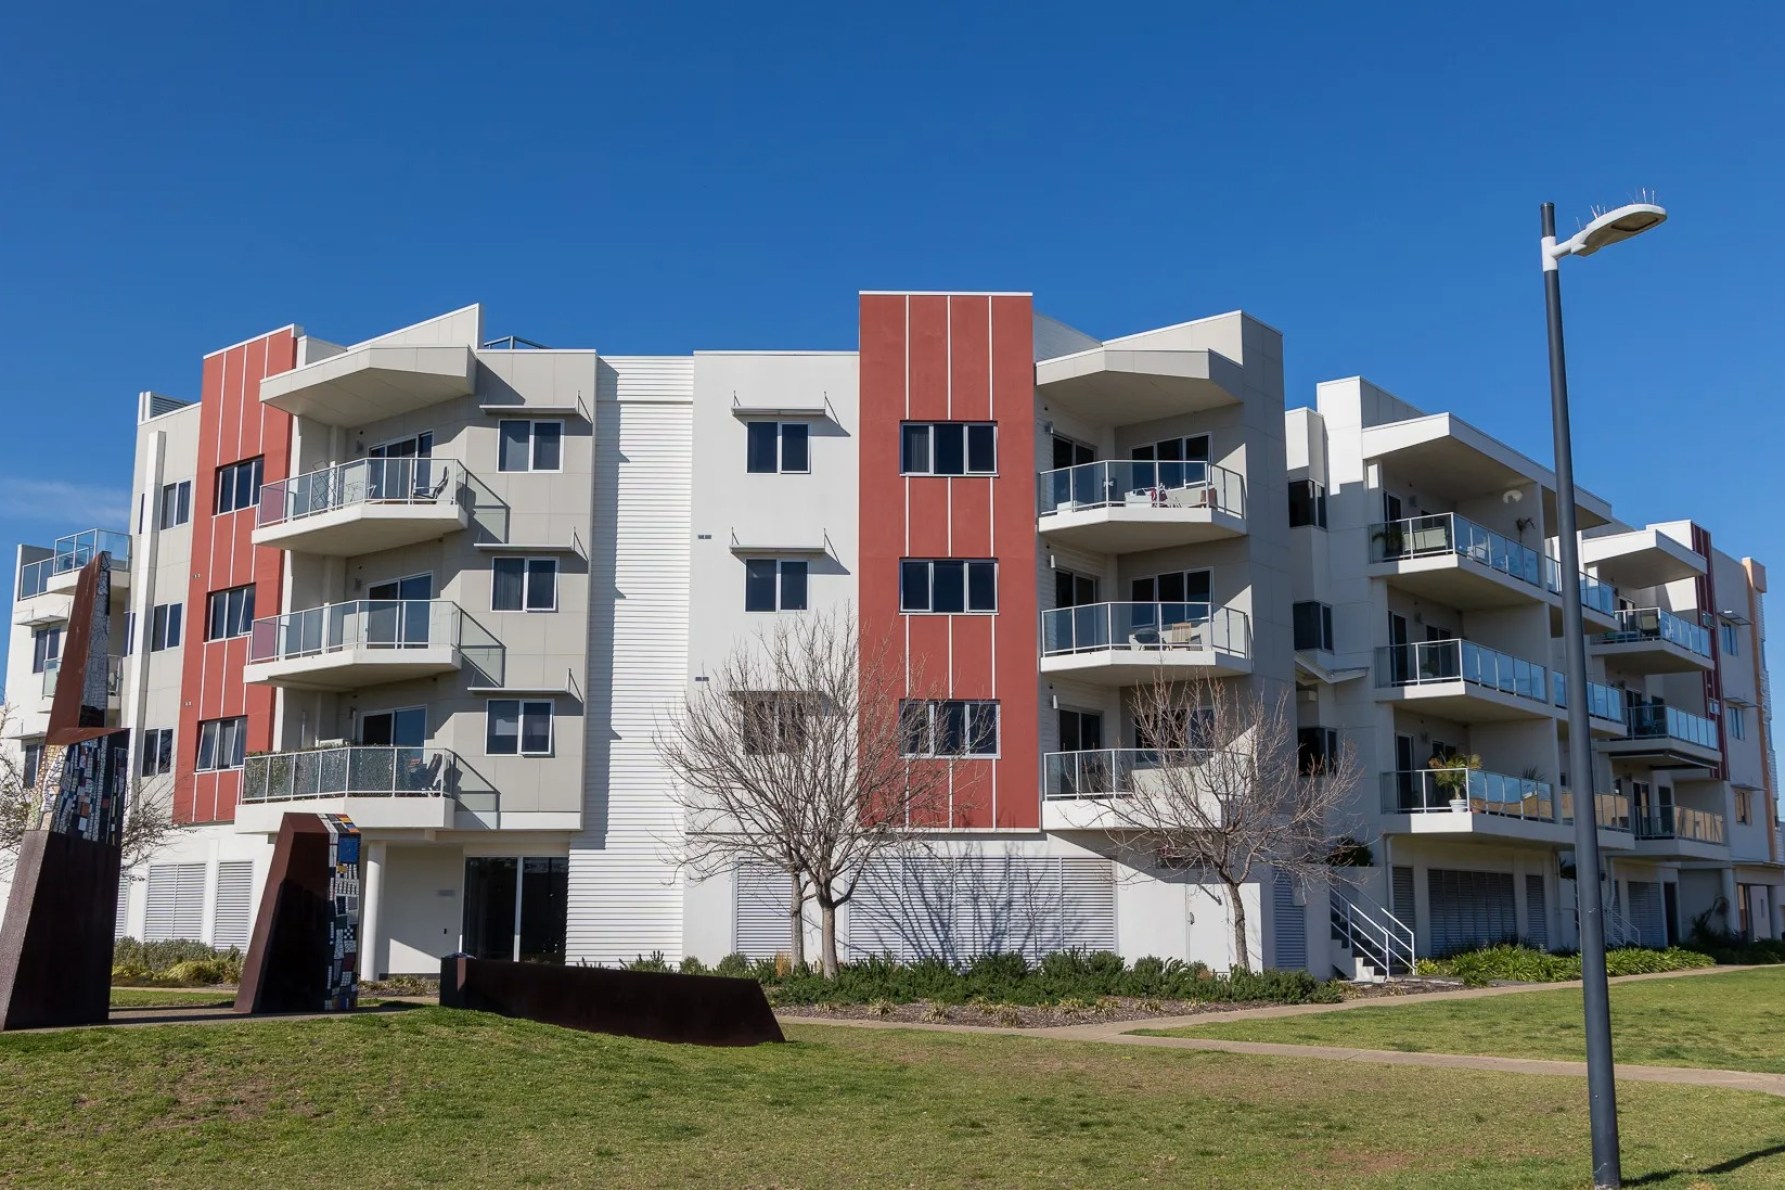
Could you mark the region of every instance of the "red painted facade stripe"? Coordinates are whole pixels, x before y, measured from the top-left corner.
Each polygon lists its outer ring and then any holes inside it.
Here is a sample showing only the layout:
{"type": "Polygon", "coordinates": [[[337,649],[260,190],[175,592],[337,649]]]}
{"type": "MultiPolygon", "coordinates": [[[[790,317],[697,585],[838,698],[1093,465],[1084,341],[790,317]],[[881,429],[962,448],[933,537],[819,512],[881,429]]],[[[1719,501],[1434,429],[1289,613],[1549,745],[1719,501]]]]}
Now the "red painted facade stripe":
{"type": "Polygon", "coordinates": [[[1039,796],[1034,406],[1031,300],[1026,296],[876,294],[861,296],[860,603],[864,639],[892,638],[906,649],[908,671],[922,676],[905,691],[912,697],[994,699],[1000,703],[1001,753],[996,761],[957,761],[948,826],[1035,830],[1041,821],[1039,796]],[[898,609],[899,560],[905,557],[995,557],[999,563],[997,615],[902,616],[898,609]],[[899,473],[899,428],[903,420],[989,420],[998,423],[999,474],[992,478],[902,478],[899,473]]]}
{"type": "Polygon", "coordinates": [[[246,750],[263,751],[272,747],[274,695],[269,687],[245,687],[242,677],[247,658],[247,637],[215,642],[204,640],[209,592],[254,583],[256,617],[277,614],[281,601],[282,561],[279,550],[255,548],[251,541],[255,514],[253,508],[216,516],[217,468],[259,455],[263,458],[263,484],[288,477],[290,416],[259,405],[260,380],[296,366],[296,336],[288,327],[207,357],[203,364],[199,437],[193,503],[191,574],[185,600],[183,678],[174,789],[174,816],[182,824],[232,821],[241,783],[239,771],[195,773],[200,722],[245,714],[248,721],[246,750]]]}

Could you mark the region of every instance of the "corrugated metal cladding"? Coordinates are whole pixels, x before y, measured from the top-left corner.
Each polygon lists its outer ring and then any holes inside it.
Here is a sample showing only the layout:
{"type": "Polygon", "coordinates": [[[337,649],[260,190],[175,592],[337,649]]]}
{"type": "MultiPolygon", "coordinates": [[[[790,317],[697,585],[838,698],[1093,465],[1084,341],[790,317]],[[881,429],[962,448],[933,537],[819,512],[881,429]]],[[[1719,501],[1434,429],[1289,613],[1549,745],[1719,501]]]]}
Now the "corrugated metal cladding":
{"type": "Polygon", "coordinates": [[[117,897],[114,933],[114,941],[125,936],[128,924],[128,907],[130,878],[127,872],[121,875],[117,897]]]}
{"type": "Polygon", "coordinates": [[[249,944],[253,911],[253,861],[231,861],[218,864],[216,897],[213,918],[212,945],[219,950],[234,947],[246,950],[249,944]]]}
{"type": "Polygon", "coordinates": [[[1430,869],[1428,873],[1428,901],[1433,955],[1442,956],[1478,946],[1508,941],[1518,937],[1516,906],[1513,874],[1506,872],[1430,869]]]}
{"type": "Polygon", "coordinates": [[[791,934],[788,906],[791,891],[789,875],[764,864],[742,865],[736,872],[734,886],[733,949],[753,959],[769,957],[789,950],[791,934]]]}
{"type": "Polygon", "coordinates": [[[1279,874],[1274,881],[1273,894],[1273,966],[1282,969],[1298,969],[1307,967],[1306,905],[1297,903],[1293,881],[1279,874]]]}
{"type": "Polygon", "coordinates": [[[667,794],[653,739],[659,716],[679,702],[686,686],[692,451],[692,363],[686,360],[603,358],[595,414],[596,464],[590,547],[590,607],[583,827],[570,846],[566,942],[567,961],[620,962],[660,950],[679,960],[682,934],[682,887],[672,859],[681,821],[667,794]],[[604,658],[611,658],[611,671],[600,670],[604,658]]]}
{"type": "Polygon", "coordinates": [[[1628,885],[1629,901],[1629,921],[1636,928],[1640,945],[1657,948],[1666,946],[1666,923],[1662,888],[1660,882],[1642,881],[1630,881],[1628,885]]]}
{"type": "Polygon", "coordinates": [[[889,955],[905,962],[930,956],[958,964],[988,952],[1020,953],[1034,962],[1050,952],[1068,949],[1114,950],[1116,946],[1115,886],[1112,864],[1099,858],[991,857],[904,859],[878,862],[867,871],[847,913],[847,948],[854,956],[889,955]]]}
{"type": "Polygon", "coordinates": [[[1549,948],[1547,909],[1544,876],[1537,874],[1526,874],[1526,885],[1527,927],[1525,933],[1526,940],[1531,946],[1543,949],[1549,948]]]}
{"type": "Polygon", "coordinates": [[[154,865],[148,871],[144,940],[202,939],[206,865],[202,863],[154,865]]]}

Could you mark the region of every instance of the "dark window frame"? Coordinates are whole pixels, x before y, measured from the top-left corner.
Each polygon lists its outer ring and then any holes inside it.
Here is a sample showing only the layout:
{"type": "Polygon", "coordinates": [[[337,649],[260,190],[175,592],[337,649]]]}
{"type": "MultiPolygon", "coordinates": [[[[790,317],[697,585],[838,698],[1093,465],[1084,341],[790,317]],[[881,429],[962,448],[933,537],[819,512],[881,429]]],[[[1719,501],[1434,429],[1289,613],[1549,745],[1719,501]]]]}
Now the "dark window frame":
{"type": "Polygon", "coordinates": [[[998,611],[998,560],[994,558],[901,558],[899,572],[900,614],[968,615],[995,615],[998,611]],[[959,594],[959,608],[952,607],[957,590],[959,594]],[[989,606],[984,596],[990,594],[989,606]],[[917,601],[921,593],[921,606],[917,601]]]}
{"type": "Polygon", "coordinates": [[[993,421],[908,421],[900,424],[900,475],[959,478],[986,478],[998,475],[999,436],[997,422],[993,421]],[[945,450],[948,466],[944,465],[945,450]]]}

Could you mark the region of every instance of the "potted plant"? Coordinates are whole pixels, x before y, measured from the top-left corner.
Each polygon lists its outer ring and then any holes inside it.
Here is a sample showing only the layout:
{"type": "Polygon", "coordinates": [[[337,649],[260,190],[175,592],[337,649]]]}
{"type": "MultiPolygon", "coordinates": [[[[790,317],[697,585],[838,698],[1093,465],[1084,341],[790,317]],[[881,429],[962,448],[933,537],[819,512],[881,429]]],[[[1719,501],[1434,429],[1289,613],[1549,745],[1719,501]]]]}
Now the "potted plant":
{"type": "Polygon", "coordinates": [[[1481,769],[1482,761],[1479,755],[1471,754],[1451,753],[1447,755],[1431,757],[1428,765],[1439,788],[1448,794],[1450,809],[1454,812],[1467,812],[1469,808],[1469,782],[1471,774],[1481,769]]]}

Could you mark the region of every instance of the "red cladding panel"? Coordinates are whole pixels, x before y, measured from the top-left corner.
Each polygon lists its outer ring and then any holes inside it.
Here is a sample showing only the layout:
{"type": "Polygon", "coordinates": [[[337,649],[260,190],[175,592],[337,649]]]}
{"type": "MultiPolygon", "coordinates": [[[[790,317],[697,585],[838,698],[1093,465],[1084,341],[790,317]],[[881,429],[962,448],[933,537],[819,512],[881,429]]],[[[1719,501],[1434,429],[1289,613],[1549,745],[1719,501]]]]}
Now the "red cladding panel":
{"type": "Polygon", "coordinates": [[[195,772],[200,725],[204,720],[247,716],[246,752],[265,751],[272,747],[274,694],[268,687],[245,687],[242,678],[249,645],[246,636],[215,642],[205,640],[206,609],[210,592],[253,583],[257,618],[277,614],[281,599],[282,569],[280,551],[252,546],[253,508],[216,515],[217,469],[259,455],[263,460],[263,484],[288,477],[290,416],[260,405],[260,380],[296,366],[296,336],[290,327],[206,357],[202,373],[200,425],[192,529],[191,576],[184,609],[184,667],[175,772],[174,816],[181,823],[231,822],[240,788],[240,771],[195,772]]]}
{"type": "Polygon", "coordinates": [[[997,760],[956,762],[949,825],[962,828],[1035,829],[1039,824],[1037,634],[1032,307],[1028,296],[948,295],[864,295],[861,299],[861,617],[865,639],[893,638],[905,651],[911,697],[993,699],[1000,703],[1001,753],[997,760]],[[997,615],[902,616],[898,609],[898,563],[904,557],[997,558],[999,567],[997,615]],[[999,474],[991,478],[900,478],[899,435],[902,421],[989,420],[998,423],[999,474]]]}

